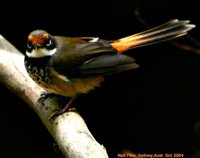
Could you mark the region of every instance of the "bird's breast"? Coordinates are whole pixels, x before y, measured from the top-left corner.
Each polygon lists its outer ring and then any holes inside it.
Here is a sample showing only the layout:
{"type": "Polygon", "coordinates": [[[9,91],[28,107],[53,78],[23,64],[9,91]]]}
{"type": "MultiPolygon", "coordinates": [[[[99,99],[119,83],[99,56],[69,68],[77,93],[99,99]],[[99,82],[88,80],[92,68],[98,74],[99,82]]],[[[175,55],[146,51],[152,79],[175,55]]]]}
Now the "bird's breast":
{"type": "Polygon", "coordinates": [[[49,74],[47,66],[37,66],[33,64],[25,62],[25,66],[27,71],[29,75],[37,84],[41,85],[45,85],[50,83],[49,76],[49,74]]]}

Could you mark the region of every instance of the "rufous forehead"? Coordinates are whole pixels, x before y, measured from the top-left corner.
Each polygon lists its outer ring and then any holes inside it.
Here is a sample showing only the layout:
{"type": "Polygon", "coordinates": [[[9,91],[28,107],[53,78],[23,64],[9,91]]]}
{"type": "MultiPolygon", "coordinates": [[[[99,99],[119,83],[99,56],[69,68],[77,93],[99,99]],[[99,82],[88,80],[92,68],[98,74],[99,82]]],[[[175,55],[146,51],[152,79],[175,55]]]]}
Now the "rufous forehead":
{"type": "Polygon", "coordinates": [[[49,36],[48,34],[43,34],[39,36],[36,36],[30,35],[29,34],[28,39],[32,44],[33,45],[38,43],[39,44],[43,44],[46,39],[50,37],[49,36]]]}

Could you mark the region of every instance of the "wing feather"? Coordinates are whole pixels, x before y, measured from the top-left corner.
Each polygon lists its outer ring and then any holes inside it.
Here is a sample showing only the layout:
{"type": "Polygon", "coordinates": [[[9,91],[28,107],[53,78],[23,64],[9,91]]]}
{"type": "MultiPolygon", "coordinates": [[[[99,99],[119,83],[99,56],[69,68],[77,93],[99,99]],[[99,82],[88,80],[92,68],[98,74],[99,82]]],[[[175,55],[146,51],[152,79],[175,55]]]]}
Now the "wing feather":
{"type": "MultiPolygon", "coordinates": [[[[79,42],[73,42],[76,41],[69,38],[65,40],[66,44],[64,46],[60,45],[58,47],[58,53],[55,53],[54,58],[50,61],[50,65],[59,73],[67,76],[73,78],[86,77],[100,75],[104,75],[126,71],[128,70],[137,68],[139,66],[135,63],[135,59],[131,57],[117,53],[115,49],[110,45],[110,43],[104,40],[100,39],[92,40],[90,43],[90,40],[79,42]]],[[[57,39],[60,40],[62,39],[57,39]]]]}

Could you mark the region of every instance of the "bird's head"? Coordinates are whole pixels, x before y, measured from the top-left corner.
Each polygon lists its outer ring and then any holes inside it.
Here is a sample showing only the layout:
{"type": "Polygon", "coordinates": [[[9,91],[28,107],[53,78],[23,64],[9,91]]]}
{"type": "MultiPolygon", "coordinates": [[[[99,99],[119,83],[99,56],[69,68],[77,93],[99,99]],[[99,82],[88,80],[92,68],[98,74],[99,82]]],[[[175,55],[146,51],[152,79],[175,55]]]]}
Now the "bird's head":
{"type": "Polygon", "coordinates": [[[50,34],[43,30],[36,30],[32,32],[31,32],[28,37],[26,52],[26,56],[32,58],[40,58],[48,56],[52,56],[56,51],[56,45],[55,40],[50,34]]]}

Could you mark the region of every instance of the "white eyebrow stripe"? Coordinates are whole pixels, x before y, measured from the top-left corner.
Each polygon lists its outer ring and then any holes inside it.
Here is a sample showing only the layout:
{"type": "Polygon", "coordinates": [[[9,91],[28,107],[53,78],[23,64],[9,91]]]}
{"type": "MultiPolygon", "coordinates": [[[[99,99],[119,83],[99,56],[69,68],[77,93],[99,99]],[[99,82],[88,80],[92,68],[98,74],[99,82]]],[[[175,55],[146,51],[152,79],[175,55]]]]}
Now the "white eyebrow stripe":
{"type": "Polygon", "coordinates": [[[55,48],[52,50],[48,50],[45,48],[41,48],[39,49],[33,50],[30,52],[26,51],[26,54],[28,57],[37,58],[48,56],[52,56],[54,53],[55,55],[55,53],[57,50],[57,48],[55,48]]]}

